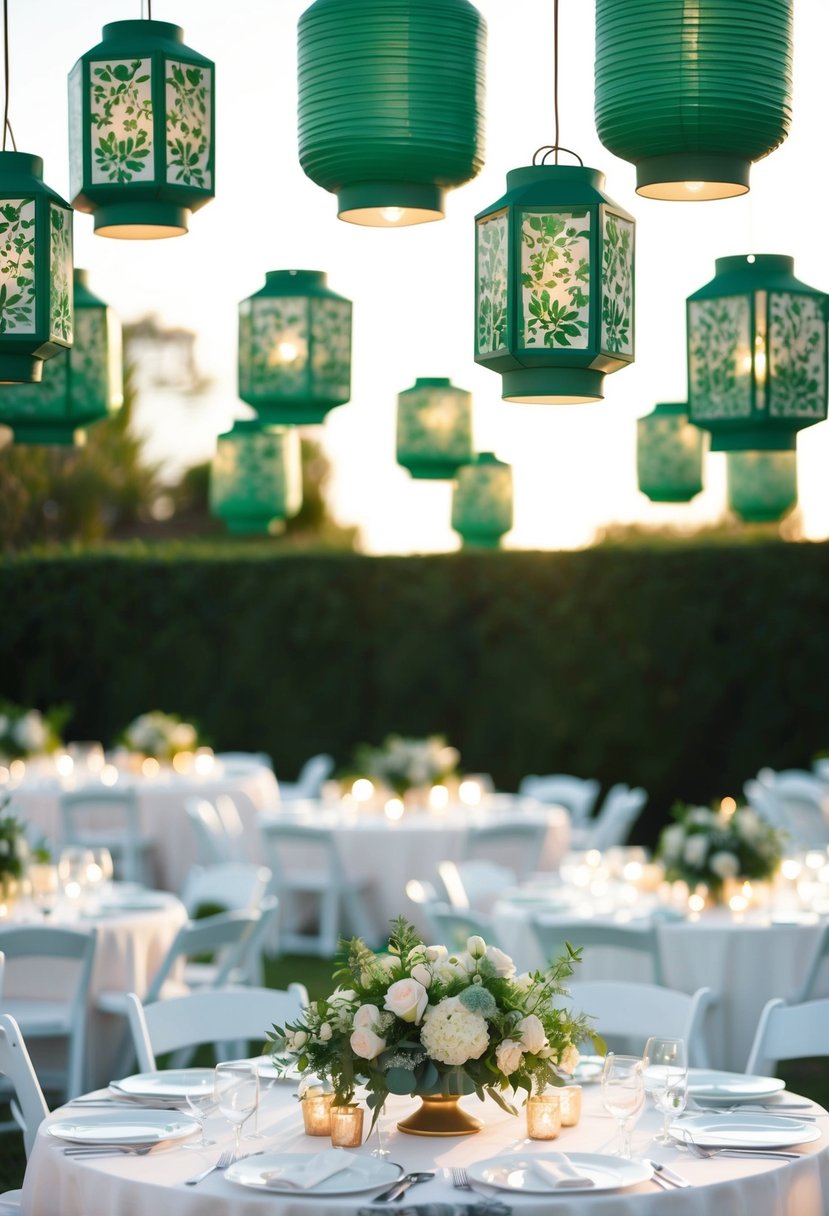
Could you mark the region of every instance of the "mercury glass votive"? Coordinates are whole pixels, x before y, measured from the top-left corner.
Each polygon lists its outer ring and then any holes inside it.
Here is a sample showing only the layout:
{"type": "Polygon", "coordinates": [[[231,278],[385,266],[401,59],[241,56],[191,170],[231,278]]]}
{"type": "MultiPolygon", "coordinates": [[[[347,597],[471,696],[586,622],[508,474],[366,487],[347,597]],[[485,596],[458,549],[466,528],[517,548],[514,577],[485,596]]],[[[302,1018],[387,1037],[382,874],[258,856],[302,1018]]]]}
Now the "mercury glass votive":
{"type": "Polygon", "coordinates": [[[330,1136],[332,1132],[332,1124],[331,1111],[334,1094],[309,1091],[301,1100],[305,1134],[316,1136],[330,1136]]]}
{"type": "Polygon", "coordinates": [[[529,1138],[539,1140],[550,1140],[558,1137],[562,1125],[561,1106],[559,1092],[530,1095],[526,1105],[527,1133],[529,1138]]]}
{"type": "Polygon", "coordinates": [[[331,1106],[330,1110],[331,1120],[331,1141],[333,1145],[344,1147],[357,1147],[362,1144],[364,1111],[361,1106],[354,1104],[347,1104],[338,1106],[331,1106]]]}
{"type": "Polygon", "coordinates": [[[568,1085],[560,1088],[558,1092],[561,1114],[561,1127],[575,1126],[580,1122],[582,1106],[582,1087],[578,1085],[568,1085]]]}

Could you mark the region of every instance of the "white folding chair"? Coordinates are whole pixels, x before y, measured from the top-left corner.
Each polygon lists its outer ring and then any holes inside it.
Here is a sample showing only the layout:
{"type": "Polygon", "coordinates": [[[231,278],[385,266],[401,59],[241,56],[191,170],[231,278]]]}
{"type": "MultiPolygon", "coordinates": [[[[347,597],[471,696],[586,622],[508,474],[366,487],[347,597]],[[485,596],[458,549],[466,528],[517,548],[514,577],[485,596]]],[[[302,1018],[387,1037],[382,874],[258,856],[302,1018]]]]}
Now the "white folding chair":
{"type": "MultiPolygon", "coordinates": [[[[812,1000],[818,995],[814,991],[818,975],[824,961],[829,958],[829,923],[824,923],[814,951],[806,970],[801,987],[790,999],[790,1004],[798,1004],[812,1000]]],[[[829,1039],[829,1027],[827,1027],[827,1036],[829,1039]]]]}
{"type": "Polygon", "coordinates": [[[706,987],[689,994],[656,985],[615,981],[583,981],[567,983],[569,994],[565,1000],[572,1008],[592,1016],[594,1029],[612,1045],[616,1044],[636,1055],[642,1052],[648,1038],[655,1034],[685,1039],[689,1066],[708,1067],[708,1057],[704,1036],[705,1015],[713,1000],[711,990],[706,987]]]}
{"type": "Polygon", "coordinates": [[[201,864],[208,865],[222,864],[231,860],[226,832],[217,808],[205,798],[187,798],[185,802],[185,810],[193,829],[197,844],[197,854],[201,864]]]}
{"type": "Polygon", "coordinates": [[[135,790],[130,788],[118,789],[101,786],[65,791],[60,795],[61,835],[62,843],[72,846],[107,848],[111,852],[116,878],[149,885],[154,884],[153,840],[140,829],[138,801],[135,790]]]}
{"type": "Polygon", "coordinates": [[[249,1043],[263,1041],[274,1024],[283,1025],[298,1018],[308,1003],[307,991],[302,984],[291,984],[287,990],[249,988],[213,990],[155,1003],[144,1008],[135,993],[127,994],[128,1017],[139,1070],[155,1071],[157,1056],[207,1044],[221,1044],[243,1040],[249,1043]]]}
{"type": "Polygon", "coordinates": [[[484,859],[508,866],[514,874],[513,882],[525,880],[536,868],[543,851],[548,826],[543,819],[524,819],[516,816],[512,819],[485,824],[470,825],[467,829],[461,851],[462,862],[484,859]]]}
{"type": "Polygon", "coordinates": [[[228,794],[220,793],[215,796],[215,804],[219,819],[226,838],[227,860],[244,861],[246,856],[245,841],[245,829],[240,813],[232,797],[228,794]]]}
{"type": "MultiPolygon", "coordinates": [[[[7,1078],[14,1093],[14,1107],[17,1123],[22,1130],[25,1153],[27,1160],[31,1152],[39,1125],[49,1112],[22,1034],[16,1020],[8,1014],[1,1014],[0,1019],[0,1074],[7,1078]]],[[[12,1193],[8,1192],[0,1198],[8,1203],[12,1193]]]]}
{"type": "Polygon", "coordinates": [[[206,866],[193,867],[188,873],[181,897],[189,916],[193,916],[202,908],[229,910],[258,907],[272,877],[270,868],[255,863],[237,862],[225,862],[206,866]]]}
{"type": "Polygon", "coordinates": [[[488,944],[499,946],[497,931],[493,919],[484,914],[468,909],[455,908],[445,903],[438,902],[428,907],[427,914],[433,927],[434,941],[447,946],[450,952],[461,952],[465,950],[468,938],[473,935],[481,936],[488,944]]]}
{"type": "Polygon", "coordinates": [[[655,924],[623,925],[587,919],[571,919],[541,913],[531,917],[530,926],[545,960],[559,957],[564,951],[564,943],[569,942],[575,946],[603,948],[644,956],[649,964],[649,978],[652,983],[658,985],[662,983],[662,970],[657,930],[655,924]]]}
{"type": "Polygon", "coordinates": [[[444,889],[449,905],[457,909],[471,909],[481,913],[489,913],[497,900],[506,888],[516,886],[517,880],[515,872],[509,868],[496,862],[481,859],[457,862],[443,861],[438,864],[438,874],[444,889]]]}
{"type": "Polygon", "coordinates": [[[295,782],[285,782],[279,778],[279,789],[281,801],[293,801],[299,799],[315,799],[319,797],[323,783],[335,769],[335,762],[332,756],[324,753],[319,753],[305,761],[295,782]]]}
{"type": "Polygon", "coordinates": [[[523,778],[519,786],[519,794],[529,797],[546,804],[565,806],[570,814],[571,822],[574,827],[582,827],[588,822],[595,806],[600,788],[599,780],[585,779],[565,774],[551,774],[542,776],[530,775],[523,778]]]}
{"type": "Polygon", "coordinates": [[[623,784],[616,784],[608,793],[594,820],[588,825],[586,838],[582,847],[603,851],[612,847],[624,845],[647,800],[647,793],[641,788],[629,788],[623,784]]]}
{"type": "Polygon", "coordinates": [[[266,858],[273,874],[272,888],[280,900],[280,942],[282,951],[334,956],[341,933],[343,915],[351,932],[367,940],[377,936],[364,898],[371,882],[367,879],[351,879],[346,876],[333,835],[329,831],[309,825],[262,820],[260,826],[266,858]],[[316,914],[318,922],[317,931],[305,928],[316,914]]]}
{"type": "Polygon", "coordinates": [[[3,997],[3,1012],[14,1018],[27,1040],[48,1038],[67,1039],[67,1061],[64,1069],[41,1069],[40,1080],[44,1089],[56,1089],[68,1100],[83,1092],[84,1046],[87,1003],[97,938],[95,929],[82,931],[41,925],[20,925],[4,928],[2,938],[8,972],[23,966],[30,966],[32,960],[42,960],[45,968],[48,959],[56,985],[66,982],[66,995],[61,998],[21,997],[3,997]]]}
{"type": "Polygon", "coordinates": [[[829,998],[788,1005],[779,997],[768,1001],[761,1012],[746,1066],[746,1073],[750,1075],[772,1076],[779,1062],[786,1060],[829,1056],[829,998]]]}

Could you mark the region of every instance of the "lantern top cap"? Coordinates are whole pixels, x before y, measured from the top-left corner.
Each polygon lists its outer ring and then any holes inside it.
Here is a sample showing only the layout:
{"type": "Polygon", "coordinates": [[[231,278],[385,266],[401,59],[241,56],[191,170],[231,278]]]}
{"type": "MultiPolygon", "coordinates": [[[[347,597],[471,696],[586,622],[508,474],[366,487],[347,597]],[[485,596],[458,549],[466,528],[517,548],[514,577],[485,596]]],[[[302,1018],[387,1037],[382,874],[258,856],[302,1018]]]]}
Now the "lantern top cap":
{"type": "Polygon", "coordinates": [[[182,28],[174,24],[155,20],[135,19],[129,19],[104,24],[102,32],[102,42],[120,41],[125,39],[141,41],[150,39],[168,42],[183,43],[184,39],[184,33],[182,28]]]}
{"type": "Polygon", "coordinates": [[[417,377],[415,381],[414,388],[435,387],[451,387],[451,379],[448,377],[417,377]]]}
{"type": "Polygon", "coordinates": [[[266,272],[266,285],[300,285],[309,286],[313,284],[326,285],[327,281],[327,276],[325,272],[313,270],[278,270],[266,272]]]}
{"type": "Polygon", "coordinates": [[[0,186],[6,177],[26,176],[32,176],[42,179],[44,167],[42,158],[34,154],[16,151],[2,151],[0,155],[0,186]]]}
{"type": "Polygon", "coordinates": [[[605,176],[601,171],[585,166],[528,165],[507,172],[507,189],[505,195],[479,213],[476,219],[480,219],[499,209],[510,205],[571,206],[598,204],[610,204],[622,217],[633,221],[633,217],[610,198],[605,191],[605,176]]]}
{"type": "Polygon", "coordinates": [[[494,452],[484,451],[477,454],[473,463],[480,465],[498,465],[502,467],[508,467],[505,462],[500,461],[497,457],[494,452]]]}
{"type": "Polygon", "coordinates": [[[779,272],[794,275],[794,258],[786,255],[764,254],[749,254],[722,257],[715,260],[715,272],[719,274],[739,270],[751,273],[779,272]]]}
{"type": "Polygon", "coordinates": [[[239,434],[249,434],[276,430],[277,428],[268,427],[257,418],[251,419],[237,419],[233,421],[230,431],[221,434],[217,437],[220,439],[232,438],[239,434]]]}
{"type": "Polygon", "coordinates": [[[794,259],[788,255],[765,254],[749,254],[719,258],[715,261],[715,277],[689,297],[690,301],[749,293],[759,290],[790,292],[820,296],[829,301],[826,293],[807,284],[794,276],[794,259]]]}
{"type": "Polygon", "coordinates": [[[314,270],[278,270],[266,272],[264,285],[248,299],[268,297],[318,297],[330,300],[341,300],[345,299],[327,287],[327,276],[325,272],[314,270]]]}
{"type": "Polygon", "coordinates": [[[688,406],[687,402],[662,402],[655,405],[651,415],[646,415],[645,417],[656,415],[688,415],[688,406]]]}

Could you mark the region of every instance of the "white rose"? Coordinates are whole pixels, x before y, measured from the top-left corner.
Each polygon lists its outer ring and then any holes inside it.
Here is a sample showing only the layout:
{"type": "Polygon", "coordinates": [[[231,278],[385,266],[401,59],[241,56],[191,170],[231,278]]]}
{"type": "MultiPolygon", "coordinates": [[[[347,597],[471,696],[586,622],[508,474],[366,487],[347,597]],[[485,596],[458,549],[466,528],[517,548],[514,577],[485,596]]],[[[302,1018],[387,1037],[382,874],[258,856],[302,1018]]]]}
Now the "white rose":
{"type": "Polygon", "coordinates": [[[681,855],[685,836],[684,828],[679,824],[674,824],[664,830],[661,840],[661,851],[666,860],[671,861],[676,859],[681,855]]]}
{"type": "Polygon", "coordinates": [[[525,1051],[536,1054],[549,1044],[541,1021],[537,1015],[531,1014],[522,1019],[518,1024],[517,1029],[520,1034],[521,1042],[525,1051]]]}
{"type": "Polygon", "coordinates": [[[366,1028],[370,1028],[376,1024],[381,1016],[379,1008],[375,1005],[371,1004],[363,1004],[357,1010],[354,1015],[353,1022],[353,1028],[357,1029],[366,1028]]]}
{"type": "Polygon", "coordinates": [[[434,945],[426,947],[426,957],[429,962],[439,962],[448,958],[448,948],[444,945],[434,945]]]}
{"type": "Polygon", "coordinates": [[[170,742],[172,746],[178,749],[183,750],[189,749],[195,746],[197,740],[196,731],[192,724],[182,722],[174,725],[170,733],[170,742]]]}
{"type": "Polygon", "coordinates": [[[760,819],[752,809],[748,808],[743,808],[734,818],[734,822],[737,831],[746,841],[752,841],[756,839],[758,835],[762,833],[762,827],[760,819]]]}
{"type": "Polygon", "coordinates": [[[708,851],[708,840],[703,834],[695,834],[688,838],[684,847],[683,854],[685,863],[694,868],[700,868],[704,864],[708,851]]]}
{"type": "Polygon", "coordinates": [[[563,1072],[571,1076],[574,1074],[580,1059],[580,1054],[577,1048],[573,1044],[569,1044],[566,1049],[562,1052],[559,1062],[559,1066],[563,1072]]]}
{"type": "Polygon", "coordinates": [[[355,1055],[365,1060],[374,1060],[386,1047],[385,1040],[368,1028],[364,1027],[355,1029],[352,1033],[350,1039],[350,1046],[355,1055]]]}
{"type": "Polygon", "coordinates": [[[411,977],[428,989],[432,982],[432,974],[428,967],[422,963],[416,963],[411,970],[411,977]]]}
{"type": "Polygon", "coordinates": [[[350,1004],[357,1000],[357,995],[354,990],[342,989],[336,989],[328,998],[328,1005],[350,1004]]]}
{"type": "Polygon", "coordinates": [[[39,711],[31,710],[19,718],[14,726],[13,733],[14,740],[21,749],[27,752],[37,752],[43,750],[48,740],[48,733],[39,711]]]}
{"type": "Polygon", "coordinates": [[[518,1069],[523,1059],[523,1053],[522,1044],[509,1038],[502,1041],[496,1049],[496,1063],[501,1072],[508,1076],[518,1069]]]}
{"type": "Polygon", "coordinates": [[[485,956],[486,960],[493,968],[497,977],[504,978],[508,978],[514,975],[516,971],[516,967],[513,961],[505,952],[494,946],[490,945],[486,947],[485,956]]]}
{"type": "Polygon", "coordinates": [[[323,1043],[328,1042],[332,1038],[333,1032],[331,1024],[327,1022],[321,1024],[318,1034],[319,1040],[323,1043]]]}
{"type": "Polygon", "coordinates": [[[528,992],[532,987],[534,983],[530,972],[525,972],[514,977],[512,982],[519,992],[524,993],[528,992]]]}
{"type": "Polygon", "coordinates": [[[485,941],[482,937],[475,935],[468,938],[466,945],[466,949],[469,955],[474,959],[480,959],[486,954],[487,948],[485,941]]]}
{"type": "Polygon", "coordinates": [[[711,869],[718,877],[723,879],[737,876],[739,870],[739,862],[735,855],[727,851],[720,851],[712,855],[709,864],[711,869]]]}
{"type": "Polygon", "coordinates": [[[419,1024],[428,1003],[428,993],[423,984],[412,978],[404,978],[391,985],[385,995],[384,1008],[404,1021],[419,1024]]]}

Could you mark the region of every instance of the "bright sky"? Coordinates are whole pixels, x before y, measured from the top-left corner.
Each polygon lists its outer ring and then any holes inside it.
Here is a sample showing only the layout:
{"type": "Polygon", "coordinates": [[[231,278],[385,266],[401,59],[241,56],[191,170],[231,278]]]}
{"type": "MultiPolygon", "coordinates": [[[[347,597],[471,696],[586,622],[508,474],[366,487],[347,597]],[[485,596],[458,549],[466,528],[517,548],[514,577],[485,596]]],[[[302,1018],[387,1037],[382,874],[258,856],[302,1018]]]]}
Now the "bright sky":
{"type": "MultiPolygon", "coordinates": [[[[552,0],[476,0],[489,28],[486,166],[477,180],[449,194],[445,221],[398,230],[372,230],[337,221],[335,199],[303,175],[296,154],[296,22],[309,0],[153,0],[153,18],[182,25],[186,43],[217,62],[217,198],[193,217],[189,236],[158,242],[130,242],[93,237],[91,216],[75,215],[75,262],[90,271],[90,285],[129,321],[154,310],[165,322],[199,334],[199,359],[215,387],[197,402],[144,400],[141,417],[151,432],[148,450],[180,468],[211,456],[217,433],[248,412],[236,394],[237,302],[262,286],[267,269],[325,269],[332,289],[354,300],[353,401],[329,414],[325,426],[316,430],[334,466],[332,506],[341,523],[358,523],[368,552],[428,552],[458,547],[449,523],[449,484],[416,482],[395,463],[396,395],[420,376],[447,376],[474,394],[476,444],[514,465],[515,526],[505,546],[543,549],[584,546],[603,524],[614,521],[697,522],[718,517],[725,497],[724,456],[709,457],[705,492],[688,507],[655,507],[636,490],[635,421],[658,401],[685,400],[684,300],[713,276],[715,257],[753,252],[794,255],[796,274],[814,287],[829,289],[829,243],[826,239],[825,149],[829,91],[824,52],[829,40],[829,4],[824,0],[795,0],[794,110],[791,134],[779,150],[753,168],[750,193],[739,200],[694,204],[648,201],[634,194],[635,170],[600,146],[593,120],[594,0],[561,0],[561,141],[606,175],[609,195],[637,217],[637,363],[607,378],[605,402],[587,406],[508,405],[500,399],[500,377],[473,363],[473,215],[504,192],[506,170],[530,163],[535,148],[553,141],[552,62],[552,0]]],[[[68,196],[66,76],[78,56],[99,41],[103,23],[141,16],[141,0],[8,0],[11,50],[11,118],[19,149],[43,156],[46,182],[68,196]]],[[[799,441],[800,498],[806,536],[829,537],[829,495],[825,490],[829,424],[803,431],[799,441]]]]}

